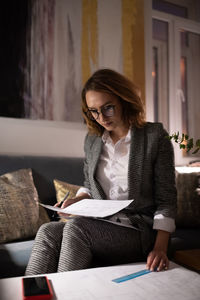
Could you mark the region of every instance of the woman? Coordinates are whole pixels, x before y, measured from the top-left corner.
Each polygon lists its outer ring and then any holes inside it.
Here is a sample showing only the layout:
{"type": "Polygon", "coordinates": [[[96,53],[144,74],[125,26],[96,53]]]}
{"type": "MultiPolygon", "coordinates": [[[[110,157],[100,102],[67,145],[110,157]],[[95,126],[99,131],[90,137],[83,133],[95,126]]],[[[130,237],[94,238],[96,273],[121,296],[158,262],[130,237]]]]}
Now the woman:
{"type": "Polygon", "coordinates": [[[95,72],[86,83],[82,92],[82,110],[88,129],[84,147],[85,153],[84,173],[85,177],[84,187],[79,190],[75,198],[66,200],[62,206],[64,208],[84,198],[103,199],[115,199],[119,200],[130,199],[135,199],[128,207],[109,219],[120,222],[122,226],[94,219],[81,217],[73,219],[66,223],[54,222],[42,225],[37,234],[31,257],[26,271],[26,275],[82,269],[91,267],[96,259],[106,265],[134,262],[147,259],[147,269],[160,271],[168,268],[169,264],[167,252],[170,233],[175,230],[176,195],[173,150],[171,142],[166,138],[167,134],[161,123],[145,123],[143,105],[137,88],[124,76],[114,71],[107,69],[103,69],[95,72]]]}

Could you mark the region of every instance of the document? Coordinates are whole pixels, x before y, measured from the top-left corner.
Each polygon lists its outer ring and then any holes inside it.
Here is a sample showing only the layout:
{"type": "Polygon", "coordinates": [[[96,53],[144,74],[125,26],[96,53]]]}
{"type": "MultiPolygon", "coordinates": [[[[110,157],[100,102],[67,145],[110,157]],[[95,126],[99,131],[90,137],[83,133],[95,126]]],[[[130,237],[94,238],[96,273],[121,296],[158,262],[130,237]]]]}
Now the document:
{"type": "Polygon", "coordinates": [[[52,206],[51,205],[39,204],[46,208],[51,210],[68,214],[83,216],[87,217],[104,218],[112,215],[120,211],[130,205],[134,200],[109,200],[89,199],[84,199],[82,200],[77,202],[65,208],[61,208],[52,206]]]}
{"type": "MultiPolygon", "coordinates": [[[[72,300],[136,300],[192,300],[199,300],[200,290],[200,275],[197,273],[184,268],[170,261],[169,270],[160,272],[151,272],[143,276],[137,277],[130,280],[119,283],[114,282],[113,279],[128,275],[146,269],[146,263],[142,262],[130,264],[88,269],[78,270],[67,272],[45,274],[52,284],[55,296],[54,299],[61,300],[65,299],[72,300]]],[[[5,278],[0,280],[0,294],[1,300],[11,300],[9,299],[21,300],[21,277],[13,277],[11,278],[5,278]]]]}

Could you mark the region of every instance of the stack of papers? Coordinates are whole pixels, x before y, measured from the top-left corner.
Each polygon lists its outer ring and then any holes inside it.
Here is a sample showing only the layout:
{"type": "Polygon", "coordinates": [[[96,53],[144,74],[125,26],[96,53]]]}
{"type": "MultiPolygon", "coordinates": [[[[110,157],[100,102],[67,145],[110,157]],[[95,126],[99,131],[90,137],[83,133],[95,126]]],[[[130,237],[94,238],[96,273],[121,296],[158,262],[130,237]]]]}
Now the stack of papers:
{"type": "Polygon", "coordinates": [[[104,218],[113,215],[130,205],[133,201],[134,200],[110,200],[88,199],[84,199],[82,200],[77,202],[65,208],[54,207],[54,206],[42,204],[40,203],[42,206],[48,209],[59,212],[67,214],[81,216],[99,218],[104,218]]]}

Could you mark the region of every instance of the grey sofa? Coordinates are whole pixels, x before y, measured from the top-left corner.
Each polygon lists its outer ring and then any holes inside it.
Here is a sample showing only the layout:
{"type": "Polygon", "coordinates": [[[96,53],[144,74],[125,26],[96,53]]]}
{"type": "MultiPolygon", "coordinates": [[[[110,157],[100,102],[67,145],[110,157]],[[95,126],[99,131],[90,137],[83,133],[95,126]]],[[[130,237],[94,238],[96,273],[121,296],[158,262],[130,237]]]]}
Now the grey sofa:
{"type": "MultiPolygon", "coordinates": [[[[14,156],[0,155],[0,175],[23,168],[31,168],[33,172],[33,179],[41,202],[45,204],[54,204],[56,201],[56,196],[53,181],[55,178],[62,181],[65,181],[72,184],[81,185],[83,184],[83,158],[52,157],[28,156],[14,156]]],[[[0,244],[0,278],[19,276],[23,276],[30,254],[33,244],[34,239],[17,241],[4,244],[0,244]]],[[[191,229],[185,228],[177,228],[176,232],[172,236],[169,254],[172,259],[175,251],[185,249],[200,248],[200,228],[196,229],[196,228],[191,229]]],[[[48,212],[51,219],[52,219],[52,215],[48,212]]]]}
{"type": "MultiPolygon", "coordinates": [[[[52,205],[56,203],[56,194],[53,183],[53,179],[57,179],[63,181],[73,184],[79,185],[83,185],[83,158],[52,157],[28,156],[14,156],[0,155],[0,175],[20,169],[25,168],[31,168],[32,170],[34,183],[38,193],[40,201],[45,204],[50,204],[52,205]]],[[[29,240],[12,242],[4,244],[0,244],[0,278],[18,276],[23,275],[28,261],[33,244],[33,239],[29,240]]],[[[48,209],[47,212],[52,221],[52,214],[48,209]]]]}

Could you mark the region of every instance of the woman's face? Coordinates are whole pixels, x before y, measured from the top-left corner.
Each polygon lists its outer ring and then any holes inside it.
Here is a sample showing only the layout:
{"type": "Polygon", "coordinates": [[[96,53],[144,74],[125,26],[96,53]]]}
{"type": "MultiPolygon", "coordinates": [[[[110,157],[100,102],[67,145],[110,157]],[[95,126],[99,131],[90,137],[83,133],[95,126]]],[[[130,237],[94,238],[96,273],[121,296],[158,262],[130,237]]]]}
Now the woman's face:
{"type": "Polygon", "coordinates": [[[110,131],[114,131],[120,128],[120,129],[126,127],[123,120],[122,115],[122,109],[121,104],[118,98],[112,94],[94,91],[91,90],[86,93],[86,101],[88,108],[90,112],[93,116],[97,115],[97,119],[95,116],[96,122],[97,122],[107,130],[110,131]]]}

